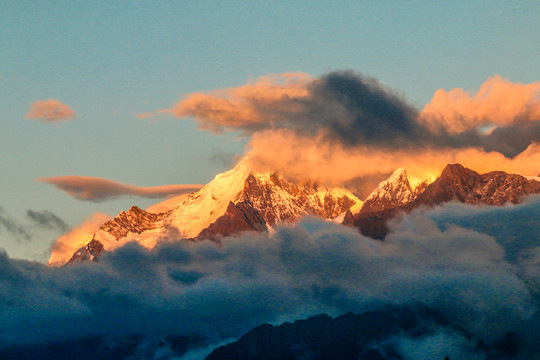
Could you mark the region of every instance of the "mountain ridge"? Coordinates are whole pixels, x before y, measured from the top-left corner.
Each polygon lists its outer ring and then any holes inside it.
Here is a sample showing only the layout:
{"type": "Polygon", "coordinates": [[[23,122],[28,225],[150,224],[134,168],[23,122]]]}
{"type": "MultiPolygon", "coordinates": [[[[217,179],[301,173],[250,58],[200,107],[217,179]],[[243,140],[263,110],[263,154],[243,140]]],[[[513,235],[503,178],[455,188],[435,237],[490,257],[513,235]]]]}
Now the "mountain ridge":
{"type": "Polygon", "coordinates": [[[518,203],[527,195],[540,193],[540,182],[520,175],[497,171],[480,174],[459,164],[448,164],[435,181],[425,180],[413,187],[405,169],[398,169],[386,180],[381,182],[363,202],[344,188],[329,188],[311,183],[295,184],[274,173],[256,173],[241,163],[233,169],[216,176],[214,180],[198,191],[191,194],[174,208],[162,213],[154,214],[133,206],[126,212],[122,211],[114,218],[103,224],[89,243],[74,253],[68,263],[97,259],[103,251],[112,250],[130,241],[135,241],[148,248],[152,248],[160,241],[174,234],[190,240],[215,239],[244,231],[271,231],[274,225],[293,224],[305,216],[310,215],[356,227],[365,235],[377,239],[383,239],[388,232],[387,222],[402,213],[423,206],[432,206],[451,201],[457,201],[469,204],[502,205],[508,202],[518,203]]]}
{"type": "Polygon", "coordinates": [[[358,213],[348,217],[346,224],[357,227],[364,235],[378,239],[383,239],[388,232],[387,222],[402,213],[407,213],[417,208],[424,206],[430,207],[452,201],[456,201],[473,205],[495,205],[499,206],[509,202],[515,204],[519,203],[528,195],[540,193],[540,182],[534,179],[530,179],[518,174],[510,174],[503,171],[496,171],[480,174],[459,164],[448,164],[443,170],[438,178],[430,184],[410,202],[397,206],[374,211],[369,211],[364,208],[358,213]]]}
{"type": "Polygon", "coordinates": [[[363,202],[347,190],[339,188],[329,188],[311,183],[295,184],[276,174],[254,172],[241,163],[231,170],[216,176],[214,180],[198,191],[190,194],[184,201],[166,212],[157,214],[150,213],[137,207],[132,207],[126,212],[121,212],[114,218],[102,225],[88,244],[78,250],[68,262],[71,264],[80,260],[96,260],[103,250],[111,250],[133,240],[148,248],[152,248],[161,240],[170,236],[171,231],[186,239],[215,239],[243,231],[272,231],[272,226],[295,223],[303,217],[310,215],[332,220],[344,215],[347,210],[361,208],[363,202]]]}
{"type": "MultiPolygon", "coordinates": [[[[207,356],[206,360],[244,359],[249,360],[314,359],[358,359],[379,360],[404,358],[398,345],[398,338],[419,339],[428,337],[442,331],[451,332],[470,343],[475,350],[484,355],[497,353],[487,347],[482,339],[450,324],[448,320],[439,312],[421,304],[400,307],[390,307],[358,314],[348,312],[335,318],[322,314],[276,326],[264,324],[254,328],[234,342],[216,348],[207,356]]],[[[444,355],[437,359],[443,360],[444,355]]]]}

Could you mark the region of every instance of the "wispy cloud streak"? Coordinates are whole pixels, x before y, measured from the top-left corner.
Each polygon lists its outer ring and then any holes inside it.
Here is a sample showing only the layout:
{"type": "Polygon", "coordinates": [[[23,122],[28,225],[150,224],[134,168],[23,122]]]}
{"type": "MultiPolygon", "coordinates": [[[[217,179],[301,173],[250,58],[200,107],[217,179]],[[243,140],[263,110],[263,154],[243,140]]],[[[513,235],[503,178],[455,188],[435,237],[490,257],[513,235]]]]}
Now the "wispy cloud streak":
{"type": "Polygon", "coordinates": [[[62,231],[67,231],[69,227],[65,221],[52,212],[48,210],[35,211],[35,210],[30,209],[26,211],[26,215],[30,218],[35,225],[41,228],[52,229],[56,229],[62,231]]]}
{"type": "Polygon", "coordinates": [[[0,228],[5,230],[16,238],[28,241],[32,238],[31,234],[27,231],[26,227],[22,225],[5,210],[0,206],[0,228]]]}
{"type": "Polygon", "coordinates": [[[192,184],[184,184],[168,185],[148,187],[141,187],[125,184],[102,178],[85,176],[61,176],[57,177],[39,178],[35,181],[50,183],[57,188],[64,191],[69,195],[81,200],[90,201],[102,201],[125,196],[135,196],[151,198],[160,198],[168,196],[187,193],[199,190],[204,185],[192,184]]]}

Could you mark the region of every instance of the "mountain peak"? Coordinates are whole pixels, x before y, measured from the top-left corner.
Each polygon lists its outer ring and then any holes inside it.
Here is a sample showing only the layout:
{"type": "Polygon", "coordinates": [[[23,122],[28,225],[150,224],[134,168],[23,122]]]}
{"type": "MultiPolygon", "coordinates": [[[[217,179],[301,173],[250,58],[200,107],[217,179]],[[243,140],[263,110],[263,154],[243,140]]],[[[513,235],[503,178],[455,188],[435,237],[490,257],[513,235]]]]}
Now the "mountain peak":
{"type": "Polygon", "coordinates": [[[386,181],[392,181],[396,179],[405,178],[406,178],[408,182],[408,177],[406,169],[399,167],[394,171],[386,181]]]}
{"type": "Polygon", "coordinates": [[[446,165],[446,166],[441,173],[440,177],[448,177],[457,176],[461,177],[466,176],[471,176],[479,175],[478,173],[472,170],[465,167],[462,164],[456,163],[452,164],[450,164],[446,165]]]}
{"type": "MultiPolygon", "coordinates": [[[[389,178],[379,183],[376,189],[367,197],[361,210],[363,212],[367,212],[378,211],[390,208],[394,208],[405,204],[413,200],[417,194],[417,189],[413,187],[405,169],[403,168],[397,168],[389,177],[389,178]]],[[[420,185],[425,186],[425,181],[420,185]]]]}
{"type": "Polygon", "coordinates": [[[502,205],[507,202],[518,203],[527,195],[540,192],[540,182],[517,174],[510,174],[503,171],[494,171],[483,174],[480,174],[459,164],[449,164],[445,168],[438,179],[426,188],[426,189],[415,201],[424,205],[431,205],[454,200],[466,203],[475,204],[502,205]]]}

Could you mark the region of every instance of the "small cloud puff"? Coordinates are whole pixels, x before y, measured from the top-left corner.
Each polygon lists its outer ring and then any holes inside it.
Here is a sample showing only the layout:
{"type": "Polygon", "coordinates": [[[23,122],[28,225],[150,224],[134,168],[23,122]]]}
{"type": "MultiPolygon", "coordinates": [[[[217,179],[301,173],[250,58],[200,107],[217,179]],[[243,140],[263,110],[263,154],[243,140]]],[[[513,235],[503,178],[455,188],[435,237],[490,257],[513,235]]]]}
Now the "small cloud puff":
{"type": "Polygon", "coordinates": [[[54,99],[47,99],[49,100],[38,101],[31,104],[30,108],[25,117],[25,118],[30,119],[36,119],[45,122],[51,123],[53,122],[68,121],[75,118],[76,114],[72,108],[58,100],[54,99]]]}

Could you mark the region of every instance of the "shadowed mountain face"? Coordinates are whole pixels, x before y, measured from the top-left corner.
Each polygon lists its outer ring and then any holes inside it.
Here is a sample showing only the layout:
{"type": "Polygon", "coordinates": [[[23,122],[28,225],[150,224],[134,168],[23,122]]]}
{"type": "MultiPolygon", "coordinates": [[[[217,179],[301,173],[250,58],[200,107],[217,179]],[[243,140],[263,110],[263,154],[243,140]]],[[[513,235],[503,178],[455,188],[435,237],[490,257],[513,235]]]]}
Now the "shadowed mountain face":
{"type": "Polygon", "coordinates": [[[252,230],[257,231],[266,231],[266,223],[259,212],[248,203],[244,202],[244,201],[236,204],[230,202],[224,215],[220,217],[206,228],[202,230],[198,237],[202,239],[211,238],[215,238],[219,235],[224,236],[228,236],[243,231],[248,231],[252,230]]]}
{"type": "MultiPolygon", "coordinates": [[[[359,359],[370,360],[385,360],[410,358],[409,350],[404,344],[409,343],[418,345],[430,338],[435,338],[441,334],[451,334],[452,338],[463,340],[463,353],[468,353],[475,358],[501,359],[514,355],[523,350],[522,339],[511,334],[501,340],[501,350],[488,347],[480,338],[453,326],[438,312],[421,305],[408,307],[390,308],[385,310],[371,311],[359,315],[348,313],[333,319],[325,314],[276,326],[265,324],[254,328],[235,342],[217,348],[208,356],[206,360],[227,360],[232,359],[255,360],[319,360],[326,359],[355,360],[359,359]]],[[[442,341],[438,345],[442,354],[438,359],[442,360],[446,357],[442,341]]]]}
{"type": "Polygon", "coordinates": [[[410,211],[423,206],[432,206],[452,201],[456,201],[474,205],[503,205],[507,203],[519,203],[528,195],[540,193],[540,182],[528,179],[518,174],[509,174],[502,171],[495,171],[484,174],[480,174],[459,164],[448,164],[439,177],[409,201],[399,206],[372,211],[368,207],[364,207],[361,211],[353,216],[346,217],[345,223],[357,227],[364,235],[381,240],[388,234],[387,222],[401,213],[410,211]]]}
{"type": "Polygon", "coordinates": [[[54,343],[4,347],[0,349],[0,358],[7,360],[82,360],[99,359],[106,360],[129,359],[154,359],[169,360],[183,358],[188,352],[201,353],[195,358],[200,359],[211,351],[206,360],[325,360],[329,359],[350,360],[397,360],[410,359],[416,347],[433,346],[431,353],[435,355],[434,359],[469,359],[510,360],[533,359],[526,341],[516,333],[508,333],[489,346],[479,337],[451,324],[442,314],[421,304],[407,306],[391,307],[359,314],[348,313],[334,318],[324,314],[276,326],[265,324],[255,327],[236,341],[216,348],[216,344],[207,338],[200,336],[170,335],[90,336],[54,343]],[[450,341],[453,347],[449,350],[445,347],[450,341]]]}

